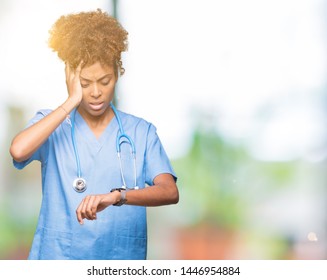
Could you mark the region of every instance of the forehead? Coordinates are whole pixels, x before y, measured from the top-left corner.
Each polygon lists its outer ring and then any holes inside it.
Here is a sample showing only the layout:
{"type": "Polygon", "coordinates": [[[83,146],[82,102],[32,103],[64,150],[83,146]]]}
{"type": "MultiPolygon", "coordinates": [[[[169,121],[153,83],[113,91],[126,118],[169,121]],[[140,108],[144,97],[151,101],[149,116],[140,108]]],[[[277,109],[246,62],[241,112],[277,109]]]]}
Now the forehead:
{"type": "Polygon", "coordinates": [[[83,68],[82,68],[80,76],[82,77],[80,78],[93,79],[97,79],[102,77],[106,75],[115,75],[114,66],[104,65],[98,62],[95,63],[91,65],[88,65],[83,68]]]}

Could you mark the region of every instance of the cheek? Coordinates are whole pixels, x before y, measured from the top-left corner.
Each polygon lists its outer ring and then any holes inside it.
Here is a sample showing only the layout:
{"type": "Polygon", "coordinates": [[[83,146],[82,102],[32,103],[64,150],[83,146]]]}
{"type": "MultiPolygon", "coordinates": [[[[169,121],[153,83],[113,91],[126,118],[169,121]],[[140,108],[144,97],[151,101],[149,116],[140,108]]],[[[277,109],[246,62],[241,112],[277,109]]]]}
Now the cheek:
{"type": "Polygon", "coordinates": [[[82,88],[82,92],[83,98],[84,98],[90,94],[89,92],[90,92],[89,88],[82,88]]]}
{"type": "Polygon", "coordinates": [[[108,86],[103,87],[103,92],[109,95],[113,94],[115,89],[115,83],[111,83],[113,84],[109,84],[108,86]]]}

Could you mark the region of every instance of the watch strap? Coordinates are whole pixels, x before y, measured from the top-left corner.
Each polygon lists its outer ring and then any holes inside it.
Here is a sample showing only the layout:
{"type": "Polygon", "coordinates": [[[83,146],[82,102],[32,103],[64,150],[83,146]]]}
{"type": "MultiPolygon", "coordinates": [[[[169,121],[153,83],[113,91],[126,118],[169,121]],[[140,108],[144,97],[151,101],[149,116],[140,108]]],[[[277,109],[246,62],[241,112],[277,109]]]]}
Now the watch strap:
{"type": "Polygon", "coordinates": [[[126,203],[127,199],[126,198],[126,189],[124,188],[115,188],[113,189],[109,192],[119,191],[121,193],[121,197],[119,201],[116,203],[112,205],[116,206],[121,206],[126,203]]]}

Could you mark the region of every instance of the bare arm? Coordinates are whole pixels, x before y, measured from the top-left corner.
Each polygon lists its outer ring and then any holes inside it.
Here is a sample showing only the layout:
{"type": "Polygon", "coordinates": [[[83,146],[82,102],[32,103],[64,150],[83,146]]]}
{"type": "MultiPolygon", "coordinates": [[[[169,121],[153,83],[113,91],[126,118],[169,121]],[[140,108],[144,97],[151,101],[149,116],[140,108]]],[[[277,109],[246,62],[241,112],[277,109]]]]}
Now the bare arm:
{"type": "Polygon", "coordinates": [[[72,71],[67,64],[65,69],[66,75],[66,82],[69,96],[65,102],[55,110],[38,122],[31,126],[25,129],[16,135],[12,141],[10,148],[10,154],[17,162],[21,162],[30,158],[33,154],[48,138],[51,134],[63,121],[66,117],[68,113],[74,109],[80,102],[82,98],[82,91],[79,77],[81,69],[81,63],[76,70],[77,71],[72,71]]]}
{"type": "MultiPolygon", "coordinates": [[[[127,202],[125,203],[131,205],[148,206],[160,206],[165,205],[174,204],[178,203],[179,199],[179,194],[177,186],[173,177],[171,174],[159,174],[154,180],[154,185],[143,189],[127,191],[126,196],[127,202]]],[[[76,211],[77,219],[80,224],[83,224],[83,219],[94,220],[96,219],[96,213],[103,210],[109,206],[114,204],[121,200],[121,193],[117,191],[113,191],[115,192],[105,194],[97,195],[90,195],[85,197],[82,201],[78,207],[76,211]]]]}
{"type": "MultiPolygon", "coordinates": [[[[159,174],[154,180],[154,184],[153,186],[138,190],[131,190],[126,193],[126,197],[127,201],[126,204],[132,205],[147,206],[159,206],[178,203],[179,198],[178,189],[172,175],[170,174],[159,174]]],[[[120,201],[120,195],[119,198],[120,201]]]]}

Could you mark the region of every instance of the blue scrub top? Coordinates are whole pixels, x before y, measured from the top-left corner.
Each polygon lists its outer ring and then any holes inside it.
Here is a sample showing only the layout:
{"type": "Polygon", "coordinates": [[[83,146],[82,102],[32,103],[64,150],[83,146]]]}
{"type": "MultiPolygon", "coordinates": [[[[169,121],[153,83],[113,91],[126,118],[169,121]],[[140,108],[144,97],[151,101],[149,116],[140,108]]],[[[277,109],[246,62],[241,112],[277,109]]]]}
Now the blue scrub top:
{"type": "MultiPolygon", "coordinates": [[[[34,160],[41,161],[42,179],[42,202],[38,222],[31,249],[28,259],[98,259],[102,260],[109,259],[146,259],[147,247],[147,233],[146,208],[141,206],[124,205],[120,207],[111,206],[97,214],[97,220],[92,221],[84,220],[84,225],[80,225],[77,220],[75,211],[85,195],[109,193],[112,188],[122,187],[122,182],[116,148],[116,138],[119,132],[119,125],[114,117],[98,140],[80,115],[76,110],[75,119],[75,136],[81,165],[82,177],[87,181],[87,190],[82,193],[77,193],[73,188],[73,182],[77,176],[77,169],[71,134],[71,121],[69,117],[57,128],[43,145],[35,152],[31,158],[23,162],[13,162],[16,168],[21,169],[34,160]]],[[[154,177],[163,173],[169,173],[176,177],[165,151],[156,132],[156,128],[150,123],[138,117],[118,111],[125,133],[132,138],[135,144],[136,152],[137,184],[140,189],[153,184],[154,177]]],[[[121,147],[125,181],[129,188],[134,187],[134,170],[130,147],[127,143],[123,143],[121,147]]],[[[38,121],[51,112],[51,110],[40,110],[29,123],[29,126],[38,121]]]]}

